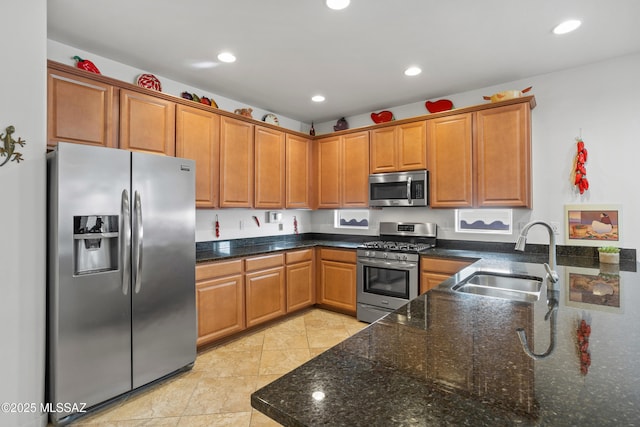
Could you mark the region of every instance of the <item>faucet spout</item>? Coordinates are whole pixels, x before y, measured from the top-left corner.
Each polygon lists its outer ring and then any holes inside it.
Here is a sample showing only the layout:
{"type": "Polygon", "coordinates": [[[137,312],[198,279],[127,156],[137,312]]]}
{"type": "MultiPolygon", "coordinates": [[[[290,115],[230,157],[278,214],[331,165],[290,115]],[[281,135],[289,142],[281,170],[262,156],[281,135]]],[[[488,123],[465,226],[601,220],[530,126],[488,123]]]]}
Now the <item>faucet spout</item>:
{"type": "Polygon", "coordinates": [[[556,271],[557,262],[555,233],[551,225],[544,221],[532,221],[524,226],[518,238],[515,246],[515,250],[521,251],[525,250],[527,235],[531,227],[535,225],[541,225],[545,227],[549,234],[549,259],[548,264],[544,264],[547,271],[549,278],[552,283],[557,283],[559,277],[556,271]]]}

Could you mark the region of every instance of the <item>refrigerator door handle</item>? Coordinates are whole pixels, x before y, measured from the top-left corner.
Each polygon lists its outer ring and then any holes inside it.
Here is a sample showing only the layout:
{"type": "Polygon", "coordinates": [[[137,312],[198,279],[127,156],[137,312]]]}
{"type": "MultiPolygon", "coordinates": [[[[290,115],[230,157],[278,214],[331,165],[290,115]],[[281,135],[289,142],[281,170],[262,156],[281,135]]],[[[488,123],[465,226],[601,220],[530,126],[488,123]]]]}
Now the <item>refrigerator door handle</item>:
{"type": "Polygon", "coordinates": [[[142,251],[143,245],[143,222],[142,215],[141,198],[139,192],[135,190],[134,203],[135,226],[133,230],[134,234],[133,243],[134,276],[134,283],[135,293],[139,293],[141,286],[141,277],[143,262],[143,255],[142,251]]]}
{"type": "Polygon", "coordinates": [[[131,256],[130,252],[131,244],[130,204],[128,191],[125,188],[122,192],[121,205],[121,212],[120,235],[121,273],[122,291],[124,295],[128,294],[129,290],[131,271],[131,256]]]}

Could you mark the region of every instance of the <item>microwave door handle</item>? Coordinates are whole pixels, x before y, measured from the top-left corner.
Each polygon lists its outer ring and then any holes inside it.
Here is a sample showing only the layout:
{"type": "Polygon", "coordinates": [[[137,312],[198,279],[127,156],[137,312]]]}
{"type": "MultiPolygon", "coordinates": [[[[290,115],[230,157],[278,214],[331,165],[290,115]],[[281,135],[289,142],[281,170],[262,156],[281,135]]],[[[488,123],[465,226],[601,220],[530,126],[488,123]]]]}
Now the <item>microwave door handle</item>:
{"type": "Polygon", "coordinates": [[[407,182],[407,199],[409,204],[412,204],[411,188],[412,186],[412,178],[410,177],[408,177],[407,182]]]}

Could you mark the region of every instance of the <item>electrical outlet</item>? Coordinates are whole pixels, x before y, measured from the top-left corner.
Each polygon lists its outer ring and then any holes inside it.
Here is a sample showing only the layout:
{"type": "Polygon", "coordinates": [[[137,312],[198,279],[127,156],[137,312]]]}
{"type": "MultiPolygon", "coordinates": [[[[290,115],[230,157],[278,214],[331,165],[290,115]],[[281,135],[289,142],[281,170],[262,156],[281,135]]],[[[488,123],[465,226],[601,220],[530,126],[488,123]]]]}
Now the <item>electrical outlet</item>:
{"type": "Polygon", "coordinates": [[[560,224],[557,222],[552,222],[554,221],[550,222],[549,223],[549,224],[553,230],[553,231],[555,235],[559,235],[560,231],[560,224]]]}

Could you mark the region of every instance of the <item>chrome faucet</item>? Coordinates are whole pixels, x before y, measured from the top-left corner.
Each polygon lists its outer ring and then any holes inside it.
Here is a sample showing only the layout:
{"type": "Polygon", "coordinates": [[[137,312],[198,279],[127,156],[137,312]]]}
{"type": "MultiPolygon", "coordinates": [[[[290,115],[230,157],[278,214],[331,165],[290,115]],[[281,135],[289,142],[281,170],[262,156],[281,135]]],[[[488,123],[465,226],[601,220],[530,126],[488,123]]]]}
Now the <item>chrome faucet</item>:
{"type": "Polygon", "coordinates": [[[556,244],[554,230],[546,221],[532,221],[524,226],[518,238],[515,246],[515,250],[524,251],[528,232],[531,227],[538,224],[547,228],[549,235],[550,242],[549,243],[549,262],[544,264],[545,270],[547,271],[549,279],[552,283],[557,283],[559,279],[558,273],[556,271],[556,244]]]}
{"type": "Polygon", "coordinates": [[[517,334],[521,343],[523,349],[528,356],[535,360],[543,359],[551,354],[555,348],[556,336],[556,314],[558,307],[558,291],[552,289],[552,285],[558,282],[559,276],[556,270],[556,244],[554,231],[549,223],[542,221],[532,221],[524,226],[519,236],[514,249],[523,252],[525,248],[527,235],[531,227],[538,224],[547,228],[549,235],[549,261],[544,266],[551,284],[547,284],[547,298],[548,310],[545,316],[545,321],[549,321],[550,335],[549,345],[546,351],[542,354],[534,353],[529,347],[525,330],[521,328],[516,329],[517,334]]]}

